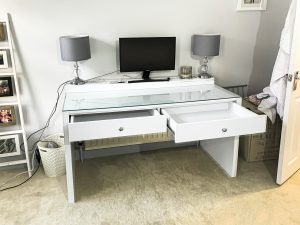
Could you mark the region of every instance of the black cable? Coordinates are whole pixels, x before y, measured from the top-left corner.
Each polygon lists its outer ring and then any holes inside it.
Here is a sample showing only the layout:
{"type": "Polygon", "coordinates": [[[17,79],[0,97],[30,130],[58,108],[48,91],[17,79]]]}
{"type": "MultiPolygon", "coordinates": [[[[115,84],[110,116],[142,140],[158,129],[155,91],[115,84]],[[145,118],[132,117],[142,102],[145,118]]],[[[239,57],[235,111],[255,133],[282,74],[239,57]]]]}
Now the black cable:
{"type": "MultiPolygon", "coordinates": [[[[27,141],[34,135],[42,131],[42,135],[41,133],[39,140],[40,139],[44,132],[47,127],[48,129],[50,121],[56,111],[59,99],[64,89],[67,84],[71,83],[72,79],[61,84],[60,85],[57,90],[57,100],[53,109],[47,121],[45,126],[36,131],[32,133],[27,137],[27,141]],[[60,93],[59,91],[62,86],[63,86],[63,88],[60,93]]],[[[87,83],[92,80],[93,80],[106,76],[113,74],[120,71],[121,70],[117,70],[112,72],[100,75],[89,79],[85,80],[87,83]]],[[[25,144],[23,143],[20,146],[22,150],[22,146],[25,144]]]]}
{"type": "Polygon", "coordinates": [[[102,77],[116,73],[120,71],[121,70],[118,70],[108,73],[97,76],[83,81],[88,82],[89,82],[89,81],[97,79],[102,77]]]}
{"type": "MultiPolygon", "coordinates": [[[[57,94],[56,102],[44,127],[43,127],[32,133],[26,138],[28,140],[27,141],[36,134],[42,131],[37,141],[34,143],[32,148],[33,154],[36,154],[37,149],[36,146],[39,141],[41,141],[41,139],[46,129],[49,127],[50,123],[51,120],[55,113],[57,109],[60,97],[63,92],[66,85],[71,83],[73,81],[69,80],[65,82],[61,84],[60,84],[56,92],[57,94]]],[[[38,159],[38,166],[37,168],[31,176],[24,181],[17,185],[5,188],[0,190],[1,191],[3,191],[8,190],[13,188],[18,187],[30,180],[36,173],[38,170],[40,166],[40,162],[38,159]]],[[[95,79],[105,76],[113,74],[119,71],[120,70],[117,70],[115,71],[101,75],[91,78],[84,81],[88,82],[95,79]]],[[[24,141],[20,146],[21,150],[23,145],[24,147],[24,141]]]]}
{"type": "MultiPolygon", "coordinates": [[[[34,143],[32,148],[33,154],[37,154],[37,148],[36,146],[39,141],[40,141],[45,130],[49,127],[51,119],[55,113],[56,112],[60,97],[66,85],[70,83],[72,81],[67,81],[61,84],[60,84],[57,90],[57,97],[56,102],[44,127],[36,131],[29,135],[26,139],[29,140],[33,135],[39,133],[41,130],[42,132],[38,140],[34,143]]],[[[41,161],[37,160],[38,164],[38,166],[37,168],[31,176],[24,181],[19,184],[9,187],[2,189],[0,189],[0,191],[3,191],[18,187],[22,185],[28,181],[35,175],[38,170],[40,166],[40,162],[41,161]]],[[[22,145],[24,145],[24,141],[20,146],[22,149],[22,145]]]]}
{"type": "Polygon", "coordinates": [[[57,90],[57,97],[55,105],[49,117],[43,130],[42,131],[41,135],[40,135],[39,139],[40,141],[46,129],[47,128],[49,127],[51,119],[55,113],[56,112],[60,97],[64,90],[65,86],[69,83],[71,82],[69,81],[65,81],[67,82],[62,83],[57,90]],[[60,89],[62,86],[62,90],[60,92],[60,89]]]}
{"type": "MultiPolygon", "coordinates": [[[[27,141],[34,135],[42,131],[42,133],[39,138],[39,140],[40,140],[45,130],[49,127],[50,123],[50,121],[55,113],[56,112],[60,97],[64,89],[67,84],[71,83],[70,79],[69,81],[63,82],[65,83],[60,84],[56,92],[57,92],[57,97],[56,102],[45,125],[45,126],[38,130],[32,133],[27,137],[27,141]],[[62,90],[59,89],[63,88],[62,89],[62,90]]],[[[24,144],[24,142],[20,145],[21,149],[24,144]]],[[[34,146],[33,144],[33,148],[34,150],[34,146]]]]}
{"type": "Polygon", "coordinates": [[[18,187],[22,185],[28,181],[35,175],[38,170],[40,166],[40,163],[38,163],[38,167],[37,168],[31,176],[24,181],[16,185],[2,189],[0,189],[0,191],[3,191],[11,189],[18,187]]]}

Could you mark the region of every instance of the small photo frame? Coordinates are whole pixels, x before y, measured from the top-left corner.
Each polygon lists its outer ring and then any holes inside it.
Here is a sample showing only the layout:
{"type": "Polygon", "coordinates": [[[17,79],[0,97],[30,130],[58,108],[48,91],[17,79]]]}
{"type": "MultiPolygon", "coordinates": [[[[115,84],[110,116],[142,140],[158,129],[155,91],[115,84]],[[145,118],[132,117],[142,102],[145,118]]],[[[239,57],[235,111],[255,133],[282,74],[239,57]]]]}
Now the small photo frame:
{"type": "Polygon", "coordinates": [[[7,126],[11,126],[16,125],[16,118],[15,107],[13,106],[0,106],[0,127],[7,126]]]}
{"type": "Polygon", "coordinates": [[[0,41],[5,41],[5,32],[4,23],[1,23],[0,21],[0,41]]]}
{"type": "Polygon", "coordinates": [[[14,96],[13,95],[12,81],[11,77],[0,77],[0,97],[14,96]]]}
{"type": "Polygon", "coordinates": [[[5,51],[0,51],[0,69],[3,69],[8,68],[8,63],[7,52],[5,51]]]}
{"type": "Polygon", "coordinates": [[[254,10],[262,11],[267,9],[267,0],[238,0],[237,7],[236,11],[256,11],[254,10]]]}
{"type": "Polygon", "coordinates": [[[20,145],[19,136],[17,135],[8,135],[6,136],[0,136],[0,158],[13,156],[22,154],[21,153],[20,149],[20,145]]]}

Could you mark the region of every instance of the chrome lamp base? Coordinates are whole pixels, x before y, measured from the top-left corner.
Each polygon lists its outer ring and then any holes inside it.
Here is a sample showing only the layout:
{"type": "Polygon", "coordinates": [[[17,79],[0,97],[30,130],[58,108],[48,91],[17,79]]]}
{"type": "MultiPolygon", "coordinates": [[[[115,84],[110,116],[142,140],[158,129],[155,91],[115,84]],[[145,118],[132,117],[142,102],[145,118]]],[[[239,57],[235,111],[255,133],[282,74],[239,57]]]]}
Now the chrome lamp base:
{"type": "Polygon", "coordinates": [[[209,79],[214,77],[210,74],[206,73],[202,73],[198,75],[198,78],[205,79],[209,79]]]}
{"type": "Polygon", "coordinates": [[[86,83],[87,82],[78,77],[74,78],[70,83],[70,84],[75,85],[82,85],[86,83]]]}

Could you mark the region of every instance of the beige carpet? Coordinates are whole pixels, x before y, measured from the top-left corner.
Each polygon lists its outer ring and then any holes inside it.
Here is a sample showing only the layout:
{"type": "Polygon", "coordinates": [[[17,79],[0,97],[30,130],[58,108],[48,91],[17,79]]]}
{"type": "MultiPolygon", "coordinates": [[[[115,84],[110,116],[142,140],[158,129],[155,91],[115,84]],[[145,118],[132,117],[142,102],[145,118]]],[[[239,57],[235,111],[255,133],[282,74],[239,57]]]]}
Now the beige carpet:
{"type": "MultiPolygon", "coordinates": [[[[200,150],[193,148],[181,149],[155,151],[139,154],[135,154],[87,160],[83,164],[77,163],[77,184],[78,202],[74,204],[68,204],[65,196],[64,177],[58,178],[47,178],[41,169],[38,173],[30,182],[19,188],[0,193],[0,225],[56,225],[91,225],[95,224],[104,225],[142,225],[146,224],[157,225],[168,224],[166,225],[237,224],[245,225],[250,224],[300,224],[300,173],[297,174],[284,185],[279,188],[274,181],[274,176],[276,172],[276,161],[252,163],[248,164],[240,159],[237,178],[228,178],[221,169],[200,150]]],[[[0,171],[0,183],[19,171],[0,171]]]]}

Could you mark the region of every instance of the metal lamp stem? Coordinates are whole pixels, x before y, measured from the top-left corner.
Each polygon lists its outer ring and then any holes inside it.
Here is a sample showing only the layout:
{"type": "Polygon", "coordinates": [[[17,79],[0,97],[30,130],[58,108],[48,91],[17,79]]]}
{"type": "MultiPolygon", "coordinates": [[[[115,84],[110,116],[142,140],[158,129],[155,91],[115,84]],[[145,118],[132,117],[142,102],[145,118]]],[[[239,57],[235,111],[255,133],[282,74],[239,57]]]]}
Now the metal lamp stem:
{"type": "Polygon", "coordinates": [[[74,65],[76,77],[71,81],[71,84],[78,85],[82,85],[86,83],[86,82],[79,77],[79,66],[77,60],[74,65]]]}
{"type": "Polygon", "coordinates": [[[210,78],[213,76],[209,74],[208,71],[208,57],[206,56],[204,56],[201,64],[201,61],[200,64],[200,72],[199,77],[202,78],[210,78]]]}

